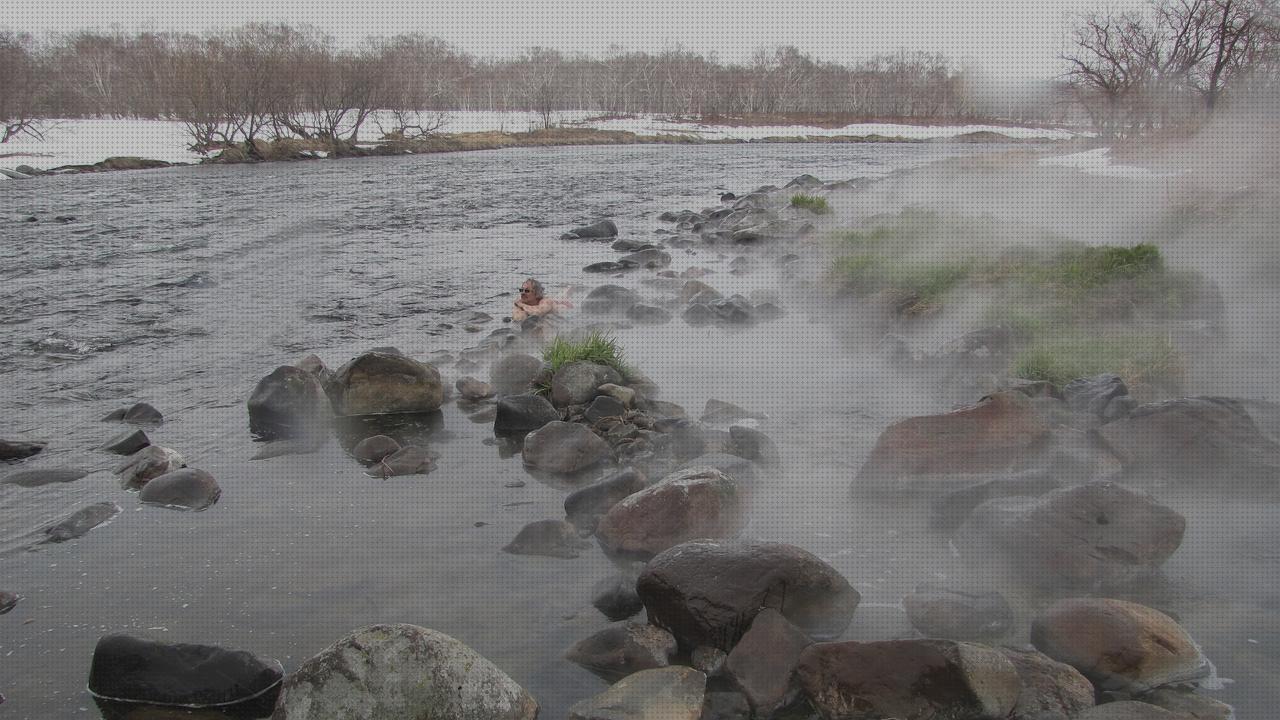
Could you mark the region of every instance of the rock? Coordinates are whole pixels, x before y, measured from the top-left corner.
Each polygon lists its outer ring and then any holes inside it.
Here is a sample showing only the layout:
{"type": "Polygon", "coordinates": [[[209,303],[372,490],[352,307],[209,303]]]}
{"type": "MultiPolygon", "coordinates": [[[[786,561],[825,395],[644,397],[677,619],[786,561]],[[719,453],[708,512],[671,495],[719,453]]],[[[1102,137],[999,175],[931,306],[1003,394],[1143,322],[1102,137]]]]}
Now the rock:
{"type": "Polygon", "coordinates": [[[612,220],[605,219],[586,226],[575,228],[563,234],[560,239],[593,240],[614,239],[618,234],[618,228],[612,220]]]}
{"type": "Polygon", "coordinates": [[[626,467],[598,482],[570,493],[565,499],[564,506],[568,520],[583,532],[594,533],[599,519],[621,500],[647,487],[649,483],[645,475],[633,467],[626,467]]]}
{"type": "Polygon", "coordinates": [[[702,327],[712,324],[716,319],[716,315],[706,304],[696,303],[688,306],[681,314],[682,319],[689,325],[693,327],[702,327]]]}
{"type": "Polygon", "coordinates": [[[812,644],[812,640],[792,624],[776,609],[766,608],[756,615],[749,629],[729,654],[725,666],[728,675],[745,696],[756,716],[767,717],[794,701],[799,689],[794,677],[794,671],[803,650],[812,644]]]}
{"type": "Polygon", "coordinates": [[[634,616],[643,609],[643,604],[635,590],[637,575],[630,572],[623,572],[603,579],[594,585],[592,591],[592,605],[611,621],[617,622],[634,616]]]}
{"type": "Polygon", "coordinates": [[[306,662],[286,680],[272,720],[387,720],[403,718],[418,720],[534,720],[539,706],[526,691],[484,657],[449,635],[413,625],[374,625],[354,631],[306,662]]]}
{"type": "Polygon", "coordinates": [[[860,598],[844,577],[823,561],[798,547],[772,542],[699,540],[680,544],[659,554],[646,565],[637,583],[637,591],[645,605],[650,622],[671,631],[682,647],[691,650],[703,644],[729,651],[745,633],[759,610],[772,606],[811,638],[836,639],[847,627],[860,598]]]}
{"type": "Polygon", "coordinates": [[[1159,688],[1154,691],[1141,697],[1142,701],[1159,707],[1180,716],[1194,720],[1233,720],[1234,712],[1232,706],[1209,697],[1185,690],[1172,688],[1159,688]]]}
{"type": "Polygon", "coordinates": [[[16,606],[21,599],[19,595],[8,591],[0,591],[0,615],[6,614],[16,606]]]}
{"type": "Polygon", "coordinates": [[[443,401],[443,387],[439,372],[433,367],[397,354],[370,352],[357,357],[340,368],[335,375],[333,386],[333,407],[339,415],[368,415],[410,413],[430,413],[439,409],[443,401]]]}
{"type": "Polygon", "coordinates": [[[212,506],[220,497],[221,489],[211,475],[205,471],[192,468],[184,468],[163,474],[152,479],[144,485],[139,493],[139,499],[141,503],[185,510],[200,511],[212,506]]]}
{"type": "Polygon", "coordinates": [[[0,461],[4,461],[21,460],[35,455],[42,451],[46,445],[43,443],[33,443],[17,441],[0,440],[0,461]]]}
{"type": "Polygon", "coordinates": [[[1014,665],[1021,682],[1021,691],[1010,720],[1067,720],[1095,704],[1095,692],[1091,683],[1073,667],[1053,660],[1040,652],[1002,647],[996,649],[1014,665]]]}
{"type": "Polygon", "coordinates": [[[1173,713],[1167,710],[1144,702],[1134,701],[1122,701],[1108,703],[1089,708],[1074,716],[1071,720],[1187,720],[1187,716],[1173,713]]]}
{"type": "Polygon", "coordinates": [[[608,556],[637,560],[648,560],[662,551],[694,538],[732,538],[737,536],[745,525],[746,517],[742,499],[733,480],[720,471],[706,466],[670,474],[652,486],[630,495],[613,506],[599,522],[596,534],[602,548],[608,556]]]}
{"type": "Polygon", "coordinates": [[[114,411],[103,418],[104,422],[122,421],[129,424],[147,427],[154,427],[163,424],[163,415],[154,407],[147,403],[137,403],[132,406],[114,411]]]}
{"type": "Polygon", "coordinates": [[[996,639],[1005,635],[1011,630],[1014,618],[1007,600],[998,592],[971,594],[925,583],[903,598],[902,603],[913,626],[927,637],[957,640],[979,641],[996,639]]]}
{"type": "Polygon", "coordinates": [[[597,287],[590,291],[580,305],[581,312],[587,315],[601,315],[620,314],[640,300],[639,294],[632,290],[620,286],[605,284],[597,287]]]}
{"type": "Polygon", "coordinates": [[[649,400],[647,406],[647,412],[655,418],[684,419],[688,419],[688,413],[683,407],[675,403],[659,400],[649,400]]]}
{"type": "Polygon", "coordinates": [[[658,246],[651,243],[635,240],[622,239],[616,241],[611,245],[611,249],[619,252],[630,253],[652,249],[659,249],[658,246]]]}
{"type": "Polygon", "coordinates": [[[95,527],[109,521],[121,512],[121,508],[113,502],[100,502],[92,504],[80,509],[61,521],[45,529],[46,538],[50,542],[62,542],[83,536],[95,527]]]}
{"type": "Polygon", "coordinates": [[[334,374],[317,355],[311,354],[294,364],[296,367],[315,376],[320,381],[322,388],[332,380],[334,374]]]}
{"type": "Polygon", "coordinates": [[[323,435],[315,435],[308,437],[292,438],[262,443],[262,447],[249,459],[254,461],[279,457],[313,453],[319,450],[329,439],[323,435]]]}
{"type": "Polygon", "coordinates": [[[959,528],[978,506],[992,499],[1017,496],[1038,497],[1059,487],[1058,482],[1047,472],[1036,470],[997,475],[974,475],[972,484],[945,493],[931,503],[933,527],[948,532],[959,528]]]}
{"type": "Polygon", "coordinates": [[[718,425],[729,425],[744,420],[752,420],[761,421],[767,419],[765,415],[753,412],[731,403],[715,399],[708,399],[699,420],[704,423],[718,425]]]}
{"type": "Polygon", "coordinates": [[[492,397],[496,394],[492,386],[471,376],[466,376],[456,380],[455,387],[463,399],[470,402],[477,402],[492,397]]]}
{"type": "Polygon", "coordinates": [[[1006,498],[989,501],[975,510],[954,537],[961,554],[976,565],[1006,564],[1018,578],[1035,586],[1088,589],[1126,586],[1151,576],[1180,545],[1186,525],[1184,517],[1157,502],[1150,496],[1107,481],[1052,491],[1039,498],[1006,498]]]}
{"type": "Polygon", "coordinates": [[[530,355],[518,353],[504,355],[490,367],[490,382],[496,394],[501,396],[527,393],[542,370],[542,361],[530,355]]]}
{"type": "Polygon", "coordinates": [[[522,437],[545,426],[550,423],[561,420],[561,415],[549,400],[539,395],[529,394],[502,396],[497,400],[494,434],[500,437],[522,437]]]}
{"type": "Polygon", "coordinates": [[[637,395],[636,391],[629,387],[611,383],[604,383],[596,389],[601,395],[613,398],[620,402],[625,409],[629,409],[635,406],[637,395]]]}
{"type": "Polygon", "coordinates": [[[642,670],[665,667],[670,664],[670,657],[676,653],[676,640],[667,632],[650,624],[627,623],[612,625],[577,643],[565,652],[565,658],[607,679],[616,679],[642,670]]]}
{"type": "Polygon", "coordinates": [[[150,445],[127,458],[111,470],[119,479],[122,486],[127,488],[138,489],[157,477],[186,467],[185,460],[174,450],[160,446],[150,445]]]}
{"type": "Polygon", "coordinates": [[[747,698],[741,693],[732,691],[714,690],[708,690],[705,696],[701,720],[752,720],[752,712],[747,698]]]}
{"type": "Polygon", "coordinates": [[[824,718],[895,718],[903,720],[929,720],[945,718],[1006,718],[1016,704],[1021,684],[1014,666],[996,650],[977,644],[931,639],[870,642],[817,643],[801,652],[796,675],[808,699],[824,718]]]}
{"type": "Polygon", "coordinates": [[[669,322],[673,317],[672,313],[662,308],[641,303],[636,303],[627,309],[625,315],[627,319],[642,325],[660,325],[669,322]]]}
{"type": "Polygon", "coordinates": [[[331,413],[330,402],[319,379],[315,374],[294,366],[281,366],[258,383],[248,401],[250,431],[255,437],[270,440],[319,435],[326,431],[331,413]]]}
{"type": "Polygon", "coordinates": [[[618,258],[619,262],[649,269],[658,269],[668,267],[671,263],[671,255],[656,248],[646,248],[631,253],[618,258]]]}
{"type": "Polygon", "coordinates": [[[1073,666],[1093,682],[1097,689],[1137,693],[1147,692],[1163,685],[1197,679],[1207,674],[1209,667],[1193,640],[1175,621],[1157,610],[1131,602],[1100,598],[1073,598],[1058,601],[1033,620],[1030,638],[1035,647],[1049,657],[1073,666]]]}
{"type": "Polygon", "coordinates": [[[430,473],[434,469],[437,456],[433,453],[416,445],[407,445],[385,457],[369,468],[366,472],[368,476],[383,478],[430,473]]]}
{"type": "Polygon", "coordinates": [[[1049,426],[1031,406],[1029,399],[1020,393],[1004,392],[988,396],[976,405],[939,415],[914,417],[890,425],[882,434],[854,481],[853,490],[876,493],[933,491],[952,489],[956,477],[968,473],[1011,471],[1035,457],[1042,450],[1042,443],[1049,435],[1049,426]]]}
{"type": "Polygon", "coordinates": [[[245,651],[235,651],[207,645],[171,644],[118,634],[103,636],[95,646],[88,682],[88,691],[97,699],[189,708],[208,708],[229,705],[279,692],[284,670],[278,661],[258,658],[245,651]]]}
{"type": "Polygon", "coordinates": [[[749,492],[759,484],[759,477],[755,465],[750,461],[740,457],[723,453],[707,453],[693,458],[681,464],[677,470],[686,470],[694,468],[707,467],[715,468],[728,476],[735,481],[739,489],[744,492],[749,492]]]}
{"type": "Polygon", "coordinates": [[[597,394],[597,388],[603,384],[620,384],[622,379],[618,372],[612,368],[604,365],[583,361],[578,361],[565,364],[556,371],[552,378],[550,398],[553,405],[560,408],[572,405],[589,403],[597,394]]]}
{"type": "Polygon", "coordinates": [[[787,313],[784,309],[773,303],[766,302],[756,305],[753,310],[753,314],[756,320],[760,322],[767,322],[781,319],[785,317],[787,313]]]}
{"type": "Polygon", "coordinates": [[[385,435],[375,435],[360,441],[352,450],[352,456],[359,462],[366,465],[377,463],[401,450],[401,445],[394,439],[385,435]]]}
{"type": "Polygon", "coordinates": [[[781,464],[781,455],[775,443],[765,434],[753,429],[738,425],[734,425],[729,428],[731,443],[729,451],[735,455],[771,468],[779,468],[781,464]]]}
{"type": "Polygon", "coordinates": [[[686,304],[697,301],[705,303],[720,299],[724,296],[707,284],[698,280],[687,280],[681,288],[678,295],[678,299],[681,304],[686,304]],[[695,300],[695,298],[701,298],[701,300],[695,300]]]}
{"type": "Polygon", "coordinates": [[[70,469],[36,469],[11,473],[0,480],[0,485],[9,485],[29,488],[43,486],[48,484],[73,482],[81,479],[89,474],[88,470],[70,469]]]}
{"type": "Polygon", "coordinates": [[[638,672],[619,681],[600,694],[570,706],[569,720],[700,720],[707,678],[698,671],[684,667],[668,667],[638,672]]]}
{"type": "Polygon", "coordinates": [[[546,424],[525,438],[522,455],[525,466],[531,469],[561,475],[570,475],[596,466],[609,460],[612,454],[608,444],[583,425],[556,420],[546,424]]]}
{"type": "Polygon", "coordinates": [[[707,307],[711,310],[715,317],[716,321],[722,324],[742,326],[753,324],[756,320],[754,312],[754,307],[741,296],[736,295],[732,297],[707,303],[707,307]]]}
{"type": "Polygon", "coordinates": [[[623,272],[636,269],[637,265],[624,261],[602,261],[583,266],[582,271],[588,273],[612,273],[623,272]]]}
{"type": "Polygon", "coordinates": [[[99,450],[116,454],[128,456],[150,445],[150,440],[143,429],[135,429],[118,434],[100,446],[99,450]]]}
{"type": "Polygon", "coordinates": [[[806,190],[812,190],[821,188],[825,185],[821,180],[809,174],[803,174],[786,183],[785,188],[789,189],[806,190]]]}
{"type": "Polygon", "coordinates": [[[690,665],[710,678],[719,675],[723,668],[727,657],[725,652],[717,648],[701,646],[693,651],[690,656],[690,665]]]}
{"type": "Polygon", "coordinates": [[[604,418],[612,417],[619,418],[626,413],[627,409],[623,403],[610,395],[600,395],[593,399],[584,414],[585,418],[590,422],[594,423],[604,418]]]}
{"type": "Polygon", "coordinates": [[[1065,385],[1062,391],[1063,399],[1073,411],[1090,413],[1106,422],[1116,418],[1106,416],[1111,400],[1130,395],[1127,386],[1119,376],[1112,374],[1104,374],[1096,376],[1075,379],[1065,385]]]}
{"type": "Polygon", "coordinates": [[[573,524],[560,520],[541,520],[528,523],[508,545],[502,548],[504,552],[519,555],[532,555],[570,559],[579,557],[581,550],[590,546],[579,537],[573,524]]]}
{"type": "Polygon", "coordinates": [[[1092,436],[1120,460],[1126,475],[1158,484],[1170,483],[1199,486],[1217,491],[1237,491],[1274,497],[1280,483],[1280,444],[1262,432],[1243,402],[1237,400],[1217,397],[1192,397],[1139,406],[1128,417],[1105,425],[1091,432],[1092,436]]]}

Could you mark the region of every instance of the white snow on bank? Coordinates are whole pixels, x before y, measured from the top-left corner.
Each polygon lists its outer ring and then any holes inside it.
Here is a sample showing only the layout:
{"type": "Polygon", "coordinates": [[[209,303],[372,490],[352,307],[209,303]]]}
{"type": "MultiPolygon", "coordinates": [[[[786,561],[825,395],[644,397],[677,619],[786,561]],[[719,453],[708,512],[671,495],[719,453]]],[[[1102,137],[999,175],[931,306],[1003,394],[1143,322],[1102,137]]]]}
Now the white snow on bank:
{"type": "MultiPolygon", "coordinates": [[[[629,131],[639,134],[682,134],[708,139],[751,140],[772,137],[816,137],[877,135],[915,140],[944,139],[967,133],[987,131],[1018,139],[1067,140],[1079,134],[1067,130],[986,125],[940,126],[873,123],[854,124],[839,128],[822,128],[810,126],[745,126],[713,125],[649,115],[610,119],[598,111],[553,112],[547,116],[532,112],[465,111],[448,113],[442,132],[449,133],[493,131],[524,132],[544,127],[549,120],[554,126],[629,131]]],[[[133,156],[179,163],[198,163],[202,156],[188,148],[192,140],[185,134],[182,123],[174,121],[126,120],[61,120],[48,123],[43,141],[20,136],[0,145],[0,168],[13,168],[25,164],[42,170],[65,165],[92,164],[114,156],[133,156]]],[[[371,121],[362,127],[358,140],[365,143],[381,138],[379,123],[371,121]]],[[[382,115],[383,126],[391,126],[382,115]]]]}
{"type": "Polygon", "coordinates": [[[1157,173],[1143,167],[1111,164],[1110,148],[1105,147],[1062,156],[1048,157],[1040,160],[1041,165],[1073,168],[1085,174],[1143,180],[1170,177],[1178,173],[1157,173]]]}

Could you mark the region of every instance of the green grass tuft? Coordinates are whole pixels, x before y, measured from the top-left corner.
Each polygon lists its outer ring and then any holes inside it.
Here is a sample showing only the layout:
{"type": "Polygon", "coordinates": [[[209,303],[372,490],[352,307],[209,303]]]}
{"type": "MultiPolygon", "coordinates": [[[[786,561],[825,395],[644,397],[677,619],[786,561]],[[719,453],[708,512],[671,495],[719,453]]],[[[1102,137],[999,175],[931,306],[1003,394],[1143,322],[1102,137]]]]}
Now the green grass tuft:
{"type": "Polygon", "coordinates": [[[1178,385],[1184,373],[1183,357],[1165,335],[1106,335],[1065,334],[1043,336],[1034,341],[1015,357],[1010,371],[1014,377],[1051,382],[1060,387],[1074,379],[1106,373],[1115,373],[1132,385],[1140,383],[1178,385]]]}
{"type": "MultiPolygon", "coordinates": [[[[568,364],[581,361],[594,363],[614,368],[625,380],[636,376],[636,370],[626,362],[622,349],[611,335],[597,331],[593,331],[578,339],[569,339],[559,335],[549,342],[543,351],[543,360],[549,367],[551,371],[548,377],[553,375],[562,367],[568,364]]],[[[536,388],[535,392],[542,393],[549,392],[550,388],[549,382],[536,388]]]]}
{"type": "Polygon", "coordinates": [[[792,196],[790,203],[791,207],[799,209],[805,209],[820,215],[831,213],[831,209],[826,199],[822,197],[800,193],[792,196]]]}

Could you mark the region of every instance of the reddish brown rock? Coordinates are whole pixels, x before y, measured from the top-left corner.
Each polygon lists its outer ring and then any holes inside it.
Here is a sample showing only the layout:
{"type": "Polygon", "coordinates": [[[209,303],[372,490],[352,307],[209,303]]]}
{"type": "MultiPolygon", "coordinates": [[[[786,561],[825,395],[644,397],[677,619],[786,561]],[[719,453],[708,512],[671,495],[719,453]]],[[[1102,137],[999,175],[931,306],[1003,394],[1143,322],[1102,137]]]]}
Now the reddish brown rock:
{"type": "Polygon", "coordinates": [[[802,651],[813,643],[811,639],[788,621],[776,609],[768,608],[756,615],[751,627],[730,653],[726,662],[727,673],[744,694],[753,710],[758,716],[767,717],[777,710],[791,703],[797,695],[798,687],[794,679],[794,672],[802,651]]]}
{"type": "Polygon", "coordinates": [[[1095,691],[1093,685],[1079,671],[1067,664],[1055,661],[1042,653],[1032,650],[1027,651],[1010,648],[997,648],[1013,664],[1018,673],[1022,685],[1018,700],[1009,720],[1066,720],[1095,704],[1095,691]]]}
{"type": "Polygon", "coordinates": [[[653,486],[630,495],[613,506],[600,521],[596,533],[601,546],[607,555],[637,560],[647,560],[665,550],[688,540],[700,538],[731,538],[737,536],[745,524],[743,501],[734,481],[722,472],[709,467],[679,471],[664,478],[653,486]]]}

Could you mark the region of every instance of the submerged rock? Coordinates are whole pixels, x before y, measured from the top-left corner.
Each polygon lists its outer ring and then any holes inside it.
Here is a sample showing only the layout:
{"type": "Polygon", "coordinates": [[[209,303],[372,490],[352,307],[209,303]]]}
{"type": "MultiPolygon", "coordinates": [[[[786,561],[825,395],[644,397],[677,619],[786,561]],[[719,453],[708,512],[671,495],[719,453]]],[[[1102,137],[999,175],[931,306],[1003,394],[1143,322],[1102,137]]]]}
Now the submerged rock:
{"type": "Polygon", "coordinates": [[[138,489],[157,477],[186,467],[185,460],[175,450],[155,445],[151,445],[138,451],[117,465],[112,471],[119,479],[122,486],[131,489],[138,489]]]}
{"type": "Polygon", "coordinates": [[[522,438],[552,422],[562,420],[558,410],[543,396],[532,394],[521,394],[501,397],[497,400],[494,424],[494,435],[501,437],[515,437],[522,438]]]}
{"type": "Polygon", "coordinates": [[[707,680],[703,673],[688,667],[668,667],[641,671],[624,678],[600,694],[570,706],[569,720],[619,720],[623,718],[641,720],[700,720],[707,680]]]}
{"type": "Polygon", "coordinates": [[[121,508],[113,502],[98,502],[82,508],[59,522],[45,529],[46,538],[50,542],[62,542],[83,536],[92,529],[112,519],[121,512],[121,508]]]}
{"type": "Polygon", "coordinates": [[[169,644],[123,635],[108,635],[99,640],[94,652],[87,689],[98,699],[192,708],[216,707],[238,703],[278,691],[283,675],[280,662],[258,658],[246,652],[228,650],[214,646],[187,644],[169,644]]]}
{"type": "Polygon", "coordinates": [[[117,422],[121,421],[129,424],[147,427],[155,427],[163,424],[163,415],[153,406],[144,402],[140,402],[129,407],[114,411],[103,418],[103,422],[117,422]]]}
{"type": "Polygon", "coordinates": [[[335,411],[342,415],[368,415],[410,413],[431,413],[439,409],[443,401],[444,391],[440,374],[435,368],[398,354],[379,352],[370,352],[357,357],[340,368],[335,375],[331,394],[335,411]]]}
{"type": "Polygon", "coordinates": [[[568,520],[583,532],[594,532],[600,517],[604,516],[614,505],[629,496],[649,486],[649,482],[645,475],[634,467],[627,467],[593,484],[570,493],[565,499],[564,507],[568,520]]]}
{"type": "Polygon", "coordinates": [[[8,461],[25,459],[35,455],[42,451],[47,446],[43,443],[35,443],[18,441],[0,440],[0,461],[8,461]]]}
{"type": "Polygon", "coordinates": [[[533,720],[538,715],[538,705],[523,688],[476,651],[448,635],[411,624],[373,625],[355,631],[308,660],[286,679],[272,720],[385,720],[404,718],[419,720],[533,720]]]}
{"type": "Polygon", "coordinates": [[[200,511],[206,509],[216,503],[222,491],[214,479],[208,472],[193,468],[184,468],[158,476],[146,483],[139,493],[139,501],[144,504],[154,505],[183,510],[200,511]]]}
{"type": "Polygon", "coordinates": [[[903,605],[913,626],[925,636],[945,639],[975,641],[997,639],[1012,630],[1013,620],[1012,610],[1004,596],[997,592],[972,594],[924,583],[903,598],[903,605]]]}
{"type": "Polygon", "coordinates": [[[583,425],[553,420],[525,437],[522,455],[525,466],[531,469],[561,475],[571,475],[599,465],[612,457],[609,445],[583,425]]]}
{"type": "Polygon", "coordinates": [[[564,657],[606,679],[617,679],[642,670],[667,667],[677,648],[676,640],[666,631],[649,624],[633,623],[624,623],[610,626],[578,642],[566,651],[564,657]]]}
{"type": "Polygon", "coordinates": [[[532,555],[571,559],[579,557],[581,550],[590,545],[580,538],[574,526],[562,520],[541,520],[528,523],[508,545],[503,548],[504,552],[519,555],[532,555]]]}
{"type": "Polygon", "coordinates": [[[0,485],[9,485],[29,488],[58,483],[65,483],[77,481],[87,476],[90,471],[77,469],[37,469],[12,473],[0,479],[0,485]]]}
{"type": "Polygon", "coordinates": [[[985,475],[972,475],[973,483],[945,493],[931,502],[932,523],[935,528],[950,532],[960,527],[976,508],[989,500],[1007,497],[1038,497],[1059,488],[1059,482],[1046,471],[1034,470],[992,477],[985,475]]]}
{"type": "Polygon", "coordinates": [[[494,396],[496,392],[492,386],[473,377],[466,376],[456,380],[455,387],[463,399],[470,402],[475,402],[489,398],[494,396]]]}
{"type": "Polygon", "coordinates": [[[611,621],[620,621],[634,616],[640,612],[644,606],[636,591],[637,573],[628,571],[619,573],[603,579],[594,585],[592,591],[592,605],[611,621]]]}
{"type": "Polygon", "coordinates": [[[358,461],[367,465],[379,462],[401,449],[400,443],[386,435],[375,435],[361,440],[352,450],[352,456],[358,461]]]}
{"type": "Polygon", "coordinates": [[[378,461],[367,470],[366,474],[372,477],[386,478],[391,477],[430,473],[434,468],[437,455],[426,449],[413,445],[403,447],[378,461]]]}
{"type": "Polygon", "coordinates": [[[640,295],[633,290],[616,285],[606,284],[597,287],[590,291],[580,305],[581,313],[588,315],[602,315],[621,314],[640,300],[640,295]]]}
{"type": "Polygon", "coordinates": [[[135,429],[118,434],[101,445],[98,449],[105,452],[128,456],[150,445],[150,440],[143,429],[135,429]]]}
{"type": "Polygon", "coordinates": [[[560,239],[579,240],[610,240],[618,236],[618,228],[612,220],[606,219],[588,225],[572,229],[562,235],[560,239]]]}
{"type": "Polygon", "coordinates": [[[21,598],[15,593],[7,591],[0,591],[0,615],[6,614],[13,609],[17,605],[21,598]]]}
{"type": "Polygon", "coordinates": [[[299,367],[286,365],[279,367],[259,382],[247,402],[250,430],[255,437],[266,439],[284,439],[320,434],[326,431],[331,412],[330,402],[317,375],[299,367]]]}

